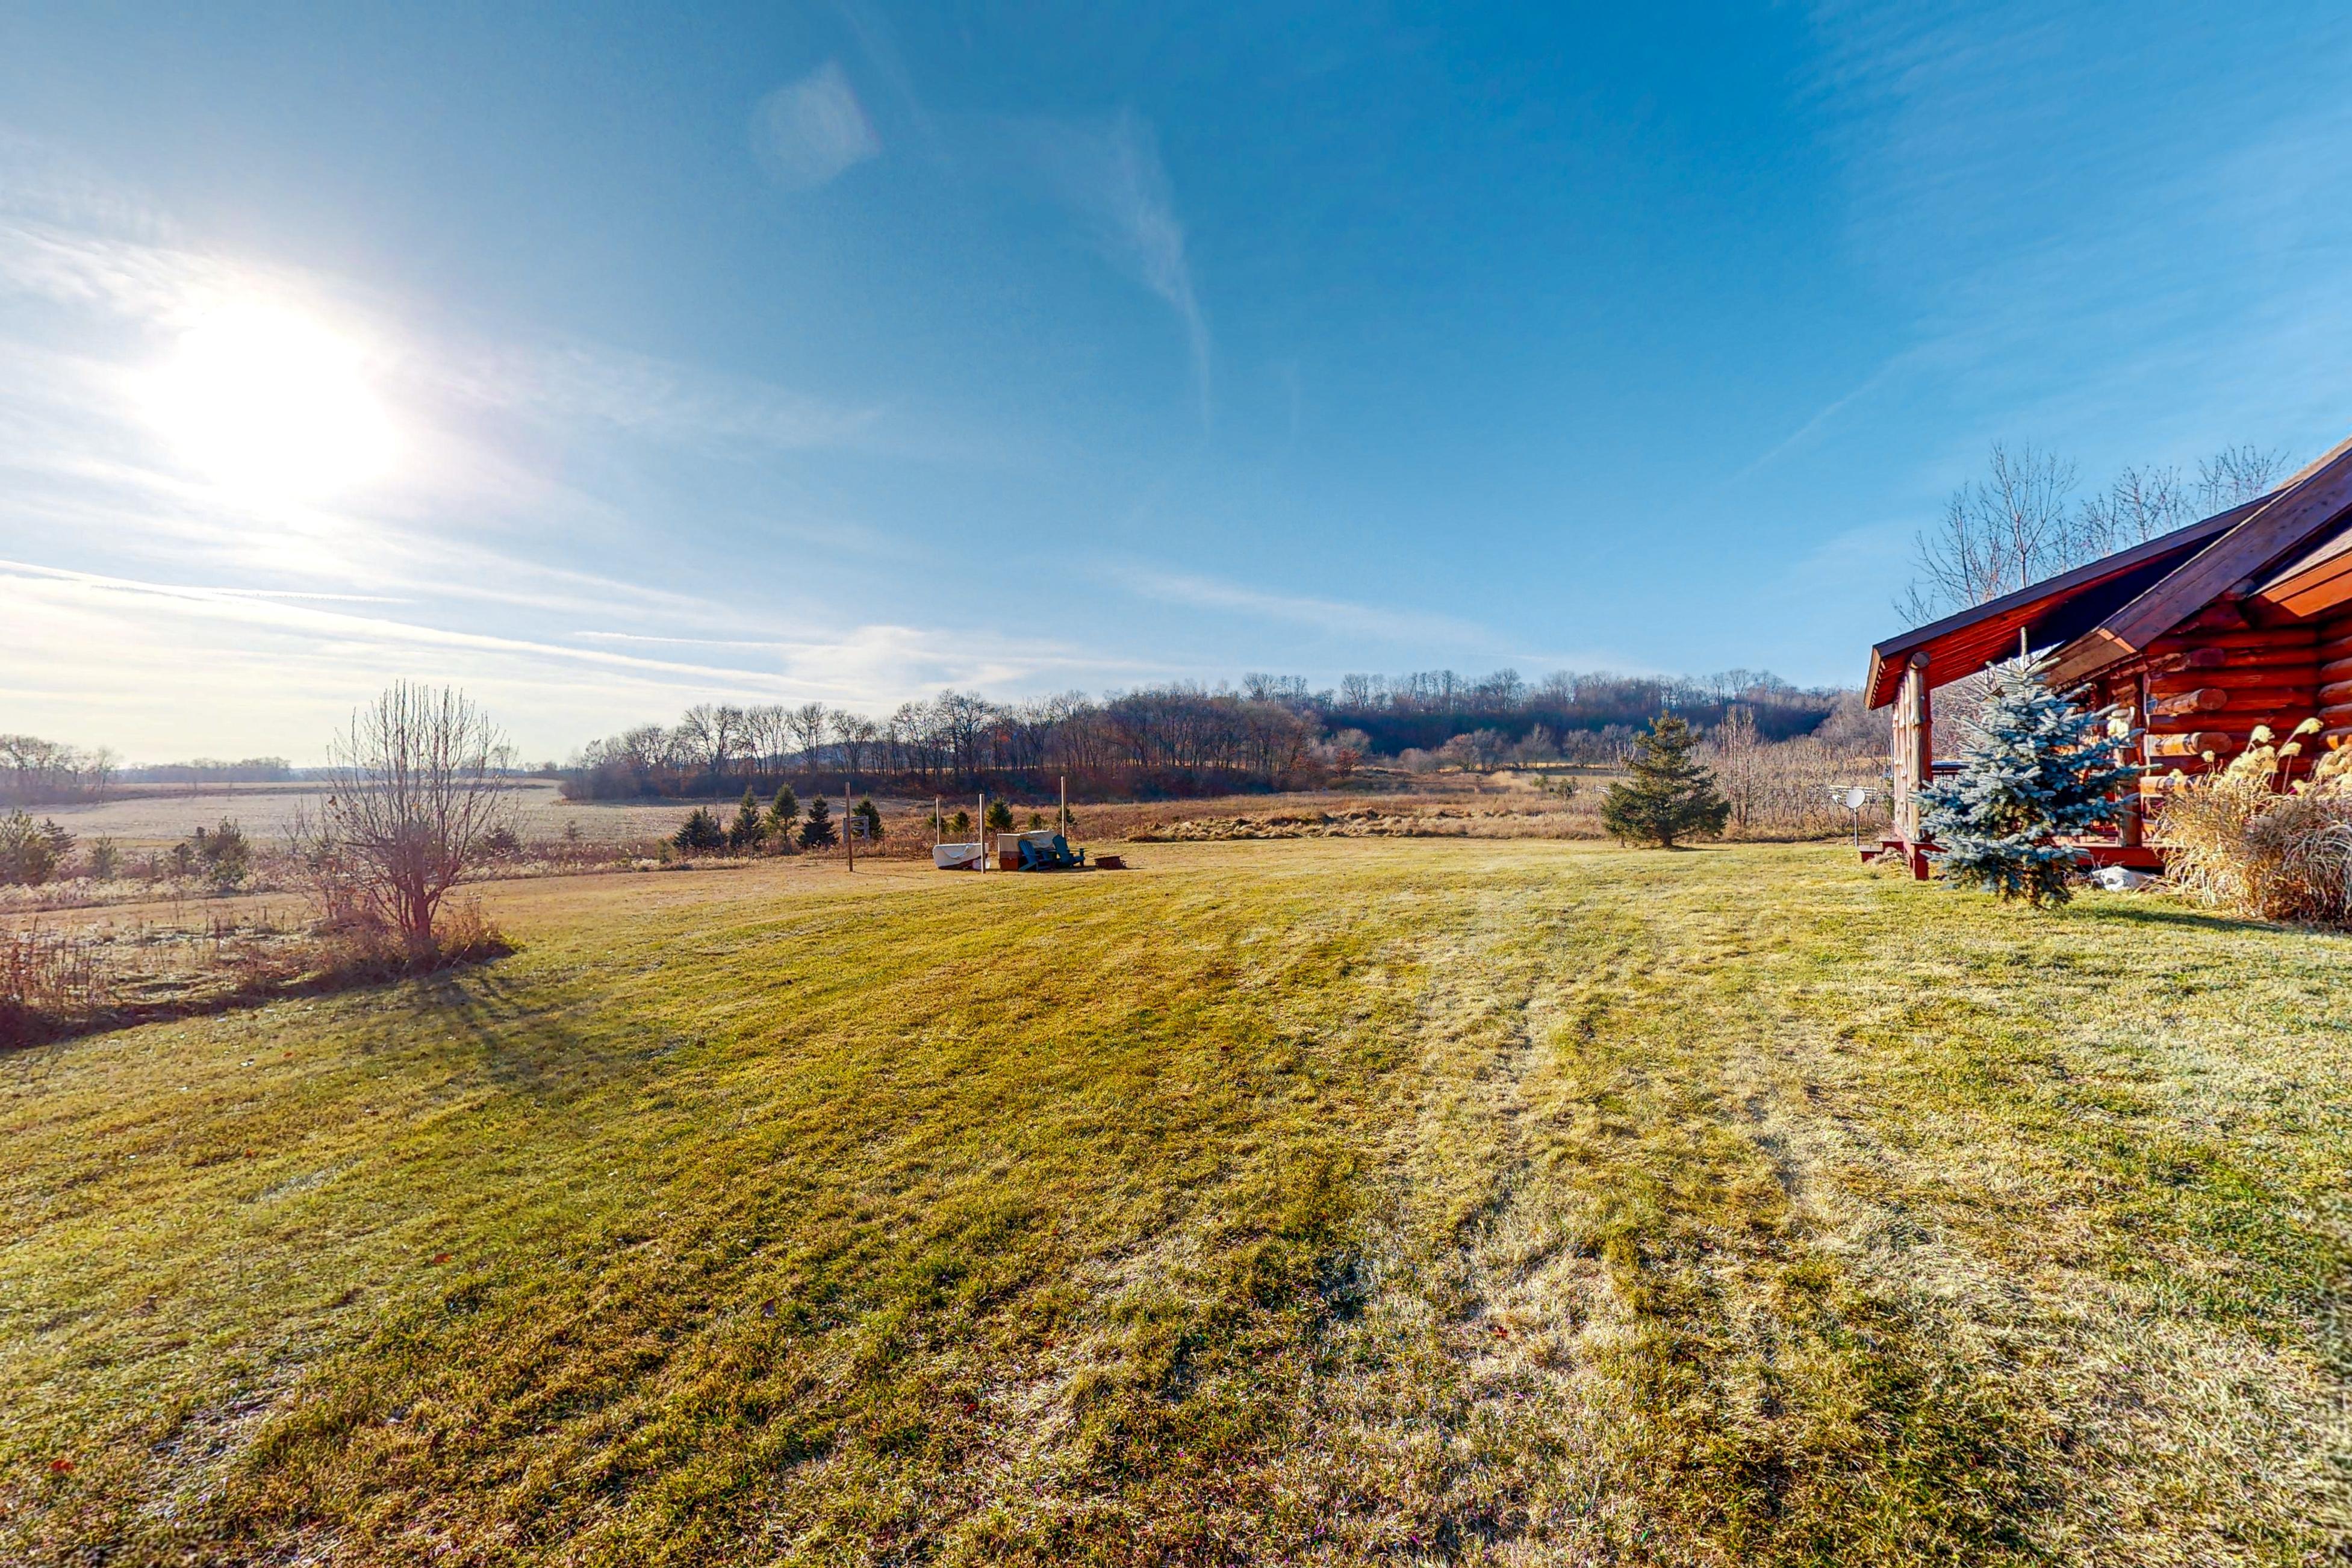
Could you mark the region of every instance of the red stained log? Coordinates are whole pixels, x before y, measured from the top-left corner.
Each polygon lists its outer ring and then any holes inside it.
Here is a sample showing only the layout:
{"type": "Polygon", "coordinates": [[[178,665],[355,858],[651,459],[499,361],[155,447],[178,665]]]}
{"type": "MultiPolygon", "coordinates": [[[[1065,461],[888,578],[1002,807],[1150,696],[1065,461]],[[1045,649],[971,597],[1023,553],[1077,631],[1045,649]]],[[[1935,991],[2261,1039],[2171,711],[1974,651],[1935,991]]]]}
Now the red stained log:
{"type": "Polygon", "coordinates": [[[2193,666],[2175,659],[2153,661],[2144,668],[2150,681],[2168,685],[2176,689],[2190,689],[2201,686],[2248,679],[2276,685],[2315,683],[2319,664],[2308,649],[2293,656],[2262,659],[2224,659],[2193,666]]]}
{"type": "Polygon", "coordinates": [[[2235,661],[2213,668],[2183,669],[2151,673],[2150,679],[2179,686],[2219,684],[2261,684],[2282,685],[2312,684],[2316,682],[2317,659],[2307,657],[2258,663],[2235,661]]]}
{"type": "Polygon", "coordinates": [[[2317,629],[2308,624],[2286,626],[2200,630],[2171,634],[2158,639],[2146,651],[2151,655],[2204,647],[2249,650],[2315,646],[2319,639],[2317,629]]]}
{"type": "Polygon", "coordinates": [[[2299,717],[2316,710],[2318,706],[2308,691],[2288,692],[2226,691],[2221,701],[2200,706],[2178,706],[2158,703],[2149,716],[2150,722],[2162,729],[2178,730],[2194,725],[2210,727],[2211,715],[2225,713],[2237,716],[2250,716],[2256,721],[2276,713],[2292,712],[2299,717]]]}
{"type": "Polygon", "coordinates": [[[2221,754],[2233,754],[2242,748],[2242,738],[2222,731],[2202,731],[2179,734],[2154,734],[2147,738],[2147,749],[2151,758],[2196,757],[2208,751],[2221,754]]]}
{"type": "Polygon", "coordinates": [[[2208,687],[2157,698],[2151,704],[2151,716],[2159,719],[2189,716],[2200,713],[2220,711],[2231,704],[2231,693],[2221,689],[2208,687]]]}

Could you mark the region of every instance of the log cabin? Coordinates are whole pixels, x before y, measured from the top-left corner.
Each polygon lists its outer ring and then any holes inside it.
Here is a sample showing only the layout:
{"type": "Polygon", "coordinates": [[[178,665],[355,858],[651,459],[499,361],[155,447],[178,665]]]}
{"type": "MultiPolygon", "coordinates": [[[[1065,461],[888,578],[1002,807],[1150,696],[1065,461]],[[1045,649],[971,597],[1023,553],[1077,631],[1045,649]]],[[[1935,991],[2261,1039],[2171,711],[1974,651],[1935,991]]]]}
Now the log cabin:
{"type": "Polygon", "coordinates": [[[1877,854],[1904,858],[1921,879],[1931,868],[1920,826],[1920,786],[1958,764],[1936,761],[1932,692],[2028,647],[2052,653],[2051,682],[2091,705],[2118,707],[2139,733],[2137,759],[2150,769],[2111,838],[2082,845],[2092,863],[2160,868],[2161,851],[2147,840],[2162,773],[2201,772],[2206,752],[2225,764],[2259,724],[2281,734],[2316,716],[2326,736],[2352,738],[2352,440],[2347,440],[2269,493],[2215,515],[1882,642],[1872,648],[1866,691],[1872,709],[1892,708],[1893,824],[1877,854]]]}

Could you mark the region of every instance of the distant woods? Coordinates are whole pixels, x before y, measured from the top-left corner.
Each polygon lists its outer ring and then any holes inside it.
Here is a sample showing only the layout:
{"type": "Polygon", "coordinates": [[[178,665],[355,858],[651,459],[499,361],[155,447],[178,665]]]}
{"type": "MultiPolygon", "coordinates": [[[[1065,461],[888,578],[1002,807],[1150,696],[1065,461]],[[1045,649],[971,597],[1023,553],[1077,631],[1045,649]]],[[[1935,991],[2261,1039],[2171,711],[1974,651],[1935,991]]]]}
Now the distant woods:
{"type": "Polygon", "coordinates": [[[113,754],[103,749],[89,751],[23,734],[0,734],[0,806],[40,805],[100,798],[117,771],[113,754]]]}
{"type": "Polygon", "coordinates": [[[189,763],[126,768],[119,765],[113,752],[105,749],[88,750],[29,735],[0,733],[0,807],[54,805],[104,798],[111,785],[122,784],[211,784],[284,781],[295,776],[286,758],[268,757],[229,762],[201,759],[189,763]]]}
{"type": "Polygon", "coordinates": [[[1653,715],[1671,710],[1710,731],[1737,709],[1766,741],[1811,733],[1833,711],[1841,692],[1797,688],[1765,672],[1736,670],[1700,679],[1560,672],[1532,683],[1507,668],[1476,679],[1446,669],[1396,678],[1349,674],[1335,688],[1314,689],[1301,678],[1248,675],[1237,689],[1174,685],[1093,698],[1077,692],[1009,705],[952,690],[877,719],[823,705],[698,705],[672,726],[645,725],[586,746],[565,774],[565,794],[578,799],[709,795],[797,778],[893,785],[918,793],[985,783],[1041,791],[1060,776],[1083,794],[1181,796],[1330,784],[1374,757],[1414,766],[1559,761],[1615,763],[1653,715]]]}
{"type": "Polygon", "coordinates": [[[2193,479],[2169,465],[2126,468],[2099,491],[2082,496],[2078,465],[2043,448],[1995,443],[1990,449],[1985,473],[1954,490],[1939,523],[1915,535],[1915,577],[1895,607],[1908,626],[1921,625],[2168,532],[2263,495],[2279,483],[2286,472],[2284,455],[2247,445],[2226,447],[2200,463],[2193,479]]]}

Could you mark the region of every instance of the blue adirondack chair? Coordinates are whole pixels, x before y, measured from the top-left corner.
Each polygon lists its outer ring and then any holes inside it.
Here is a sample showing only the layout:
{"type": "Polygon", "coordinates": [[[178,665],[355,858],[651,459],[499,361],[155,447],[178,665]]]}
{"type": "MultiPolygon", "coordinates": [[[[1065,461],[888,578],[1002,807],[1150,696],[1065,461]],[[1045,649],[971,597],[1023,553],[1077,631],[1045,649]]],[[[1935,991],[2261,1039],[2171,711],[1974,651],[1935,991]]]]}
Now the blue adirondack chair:
{"type": "Polygon", "coordinates": [[[1025,838],[1019,841],[1021,869],[1026,871],[1041,871],[1081,868],[1085,862],[1085,850],[1073,851],[1063,837],[1057,834],[1050,845],[1040,846],[1025,838]]]}

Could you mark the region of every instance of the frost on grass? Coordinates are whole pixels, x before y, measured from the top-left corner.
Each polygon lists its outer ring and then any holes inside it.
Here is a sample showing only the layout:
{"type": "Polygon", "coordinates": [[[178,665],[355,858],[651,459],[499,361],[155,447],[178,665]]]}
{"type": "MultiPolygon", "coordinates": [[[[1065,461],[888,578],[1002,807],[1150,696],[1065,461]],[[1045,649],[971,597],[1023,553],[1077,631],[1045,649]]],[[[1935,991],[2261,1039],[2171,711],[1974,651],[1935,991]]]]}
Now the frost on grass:
{"type": "Polygon", "coordinates": [[[11,1079],[0,1112],[23,1238],[0,1258],[13,1359],[0,1373],[0,1543],[12,1562],[154,1558],[635,1562],[2281,1563],[2314,1559],[2346,1541],[2341,1208],[2352,1057],[2332,1018],[2347,961],[2315,939],[2093,895],[2033,921],[1869,878],[1823,851],[1741,848],[1676,858],[1495,842],[1163,846],[1129,879],[819,879],[762,868],[696,887],[577,891],[509,963],[375,995],[323,998],[84,1041],[11,1079]]]}

